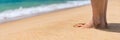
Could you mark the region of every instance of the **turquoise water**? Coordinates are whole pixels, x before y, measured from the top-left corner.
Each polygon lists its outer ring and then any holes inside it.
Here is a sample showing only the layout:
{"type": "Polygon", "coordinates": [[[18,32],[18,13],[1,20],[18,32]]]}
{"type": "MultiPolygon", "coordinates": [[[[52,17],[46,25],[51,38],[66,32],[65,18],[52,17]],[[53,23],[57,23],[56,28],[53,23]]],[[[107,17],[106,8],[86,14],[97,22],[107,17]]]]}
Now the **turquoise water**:
{"type": "Polygon", "coordinates": [[[72,0],[0,0],[0,12],[3,11],[11,9],[16,9],[20,7],[26,8],[27,7],[32,7],[42,5],[46,5],[58,3],[63,3],[67,1],[74,1],[72,0]]]}
{"type": "Polygon", "coordinates": [[[90,1],[86,0],[0,0],[0,23],[6,22],[9,21],[16,20],[28,17],[38,15],[45,14],[46,12],[50,12],[54,11],[61,10],[69,8],[77,7],[85,5],[90,4],[90,1]]]}

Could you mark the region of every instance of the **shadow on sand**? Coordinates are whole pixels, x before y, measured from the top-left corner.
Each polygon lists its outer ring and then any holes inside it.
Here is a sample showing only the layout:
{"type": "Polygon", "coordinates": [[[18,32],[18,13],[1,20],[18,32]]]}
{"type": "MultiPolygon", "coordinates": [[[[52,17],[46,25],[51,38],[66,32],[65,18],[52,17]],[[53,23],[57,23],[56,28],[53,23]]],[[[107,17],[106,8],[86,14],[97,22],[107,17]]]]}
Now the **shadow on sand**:
{"type": "Polygon", "coordinates": [[[106,29],[99,29],[101,30],[111,32],[115,32],[120,33],[120,23],[109,23],[108,26],[110,28],[106,29]]]}

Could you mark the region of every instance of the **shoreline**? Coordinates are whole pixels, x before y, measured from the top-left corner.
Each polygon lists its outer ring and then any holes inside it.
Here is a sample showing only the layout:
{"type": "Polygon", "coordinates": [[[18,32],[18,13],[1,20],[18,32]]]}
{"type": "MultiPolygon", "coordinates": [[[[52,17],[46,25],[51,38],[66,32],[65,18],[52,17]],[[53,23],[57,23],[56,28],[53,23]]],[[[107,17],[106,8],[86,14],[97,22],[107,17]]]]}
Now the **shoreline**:
{"type": "MultiPolygon", "coordinates": [[[[19,8],[18,11],[16,10],[12,12],[12,11],[7,11],[8,13],[6,13],[6,11],[5,12],[3,12],[0,14],[0,25],[1,23],[5,23],[10,21],[15,21],[15,20],[23,19],[23,18],[29,18],[29,17],[36,16],[36,15],[42,15],[42,14],[45,14],[50,12],[55,12],[55,11],[64,10],[64,9],[71,9],[71,8],[75,8],[75,7],[81,7],[81,6],[84,6],[90,4],[89,1],[84,1],[82,4],[74,3],[74,4],[71,4],[75,6],[68,6],[68,7],[66,6],[66,7],[64,7],[63,8],[61,7],[61,8],[58,7],[58,8],[53,8],[54,9],[48,10],[48,11],[44,11],[44,8],[43,11],[36,11],[36,12],[32,12],[30,13],[30,11],[32,11],[32,10],[26,10],[30,8],[27,8],[25,10],[22,10],[23,8],[19,8]],[[21,13],[21,12],[25,11],[26,13],[21,13]],[[14,12],[20,12],[20,13],[14,13],[14,12]],[[84,3],[84,2],[86,2],[84,3]],[[22,11],[20,12],[20,11],[22,11]]],[[[64,6],[68,4],[58,4],[62,6],[64,5],[64,6]]],[[[50,5],[52,7],[53,6],[54,7],[55,5],[50,5]]],[[[39,9],[39,7],[35,7],[39,9]]],[[[36,10],[36,9],[33,9],[36,10]]],[[[72,2],[71,2],[72,3],[72,2]]],[[[69,3],[68,3],[69,4],[69,3]]],[[[44,7],[44,6],[43,6],[44,7]]]]}

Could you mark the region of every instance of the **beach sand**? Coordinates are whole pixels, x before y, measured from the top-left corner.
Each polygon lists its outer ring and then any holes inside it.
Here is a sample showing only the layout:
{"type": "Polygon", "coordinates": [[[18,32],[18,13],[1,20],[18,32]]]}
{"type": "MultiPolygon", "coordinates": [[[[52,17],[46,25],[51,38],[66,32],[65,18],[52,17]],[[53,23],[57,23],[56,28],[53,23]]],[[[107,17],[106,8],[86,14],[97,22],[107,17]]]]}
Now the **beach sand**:
{"type": "Polygon", "coordinates": [[[90,19],[91,21],[92,11],[91,7],[90,5],[86,6],[73,8],[69,9],[66,9],[58,11],[52,12],[45,14],[37,16],[35,16],[33,17],[20,20],[9,22],[1,24],[0,25],[0,40],[120,40],[120,17],[119,19],[120,15],[119,16],[120,12],[120,3],[119,5],[120,0],[109,0],[108,10],[107,14],[108,13],[107,17],[108,16],[109,29],[89,29],[75,28],[72,26],[78,23],[84,23],[89,21],[90,19]]]}

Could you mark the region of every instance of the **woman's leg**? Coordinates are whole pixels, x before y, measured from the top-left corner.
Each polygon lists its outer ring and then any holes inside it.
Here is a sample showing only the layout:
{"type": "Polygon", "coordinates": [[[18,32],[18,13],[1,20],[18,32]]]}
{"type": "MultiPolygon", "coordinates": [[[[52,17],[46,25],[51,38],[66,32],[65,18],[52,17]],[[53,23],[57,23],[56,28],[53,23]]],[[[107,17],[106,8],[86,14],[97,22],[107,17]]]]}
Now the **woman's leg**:
{"type": "Polygon", "coordinates": [[[92,21],[90,21],[90,22],[83,25],[79,24],[76,24],[75,27],[79,27],[90,28],[107,28],[106,14],[107,5],[107,1],[109,0],[91,0],[92,4],[93,14],[92,21]]]}

